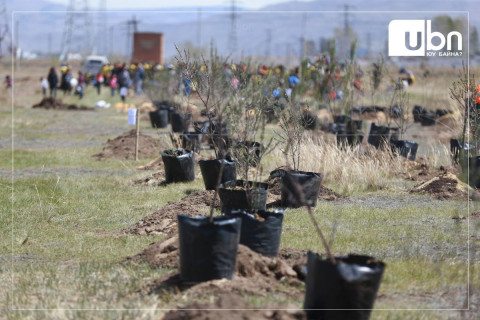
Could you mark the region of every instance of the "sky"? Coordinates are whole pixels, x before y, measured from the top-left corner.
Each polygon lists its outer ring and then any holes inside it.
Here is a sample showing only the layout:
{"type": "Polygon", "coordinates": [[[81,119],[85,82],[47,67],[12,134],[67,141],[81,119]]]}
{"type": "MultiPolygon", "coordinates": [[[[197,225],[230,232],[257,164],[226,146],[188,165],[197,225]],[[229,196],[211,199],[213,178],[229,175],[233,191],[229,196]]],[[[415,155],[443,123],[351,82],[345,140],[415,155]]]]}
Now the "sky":
{"type": "MultiPolygon", "coordinates": [[[[128,0],[107,0],[107,9],[129,9],[134,8],[138,9],[157,8],[180,7],[197,7],[220,6],[229,6],[232,2],[229,0],[200,0],[202,1],[194,0],[140,0],[136,1],[128,0]]],[[[240,0],[236,2],[237,6],[250,9],[258,9],[267,5],[289,1],[287,0],[240,0]]],[[[51,2],[68,5],[69,1],[67,0],[48,0],[51,2]]],[[[99,0],[89,0],[89,4],[92,8],[98,6],[99,0]]]]}

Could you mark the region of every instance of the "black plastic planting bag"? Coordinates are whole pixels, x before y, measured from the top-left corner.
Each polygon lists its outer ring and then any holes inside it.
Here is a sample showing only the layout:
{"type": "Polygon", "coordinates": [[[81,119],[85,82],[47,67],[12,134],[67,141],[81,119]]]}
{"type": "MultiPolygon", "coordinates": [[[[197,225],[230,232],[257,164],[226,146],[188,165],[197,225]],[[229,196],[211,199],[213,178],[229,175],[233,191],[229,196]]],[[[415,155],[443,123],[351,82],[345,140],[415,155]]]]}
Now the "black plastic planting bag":
{"type": "Polygon", "coordinates": [[[164,128],[168,126],[168,110],[166,109],[161,109],[150,112],[149,113],[152,127],[155,128],[164,128]]]}
{"type": "Polygon", "coordinates": [[[190,133],[185,133],[181,135],[182,141],[182,145],[183,149],[193,150],[194,152],[198,152],[200,149],[201,145],[201,141],[202,135],[195,132],[188,132],[190,133]]]}
{"type": "Polygon", "coordinates": [[[420,121],[422,126],[431,126],[435,125],[437,116],[435,113],[426,113],[422,115],[421,116],[420,121]]]}
{"type": "Polygon", "coordinates": [[[310,112],[304,112],[302,116],[302,126],[307,130],[314,130],[317,128],[318,124],[318,117],[314,114],[310,112]]]}
{"type": "Polygon", "coordinates": [[[161,154],[164,164],[166,183],[177,182],[183,182],[194,181],[195,179],[194,167],[195,163],[194,158],[194,152],[189,150],[179,149],[170,149],[162,152],[161,154]]]}
{"type": "Polygon", "coordinates": [[[296,208],[304,205],[308,205],[313,207],[316,206],[317,200],[319,193],[323,176],[322,174],[318,173],[298,171],[285,171],[282,177],[281,196],[281,205],[284,207],[291,207],[296,208]],[[306,202],[302,202],[302,193],[303,193],[306,202]]]}
{"type": "Polygon", "coordinates": [[[371,126],[367,142],[372,145],[377,149],[388,142],[389,140],[390,129],[388,127],[382,126],[378,126],[374,123],[372,123],[371,126]]]}
{"type": "Polygon", "coordinates": [[[189,282],[197,282],[223,278],[232,279],[235,267],[238,244],[240,236],[241,222],[241,218],[225,217],[214,217],[213,222],[210,222],[208,217],[198,217],[194,218],[184,215],[178,215],[179,241],[180,267],[180,275],[183,280],[189,282]]]}
{"type": "Polygon", "coordinates": [[[190,113],[186,114],[174,113],[171,117],[172,132],[184,132],[188,131],[188,129],[190,125],[191,119],[191,115],[190,113]]]}
{"type": "Polygon", "coordinates": [[[344,133],[337,133],[337,145],[342,146],[348,145],[349,146],[354,146],[358,145],[362,143],[364,137],[364,133],[362,132],[357,132],[355,133],[350,133],[352,134],[344,133]]]}
{"type": "Polygon", "coordinates": [[[338,320],[368,320],[375,301],[377,292],[381,282],[385,264],[371,257],[358,255],[350,255],[346,257],[336,257],[337,264],[333,264],[328,260],[321,260],[318,255],[308,251],[306,287],[306,293],[304,303],[304,308],[307,314],[307,319],[338,320]],[[310,310],[312,309],[346,309],[344,310],[310,310]],[[365,310],[351,310],[353,309],[367,309],[365,310]]]}
{"type": "Polygon", "coordinates": [[[426,114],[426,110],[422,107],[418,105],[415,105],[412,111],[413,116],[414,120],[414,122],[420,122],[422,117],[422,115],[426,114]]]}
{"type": "Polygon", "coordinates": [[[244,210],[233,210],[228,216],[241,218],[242,220],[240,238],[240,243],[248,247],[252,250],[265,256],[274,257],[278,255],[280,243],[284,213],[284,209],[279,209],[271,212],[261,211],[255,213],[257,216],[244,210]]]}
{"type": "Polygon", "coordinates": [[[254,183],[250,181],[248,183],[249,192],[244,187],[244,180],[238,180],[236,181],[229,181],[221,185],[219,189],[219,195],[221,202],[222,212],[230,213],[232,209],[249,209],[257,211],[266,211],[266,204],[268,189],[268,183],[254,183]]]}
{"type": "Polygon", "coordinates": [[[230,181],[236,181],[236,167],[234,161],[229,161],[225,159],[217,159],[215,160],[201,160],[198,162],[200,167],[206,190],[215,190],[217,185],[219,173],[223,162],[223,170],[221,179],[220,184],[230,181]]]}
{"type": "Polygon", "coordinates": [[[413,161],[415,160],[418,147],[418,144],[414,142],[401,140],[396,140],[398,141],[390,141],[391,147],[391,149],[393,153],[397,153],[401,156],[413,161]]]}

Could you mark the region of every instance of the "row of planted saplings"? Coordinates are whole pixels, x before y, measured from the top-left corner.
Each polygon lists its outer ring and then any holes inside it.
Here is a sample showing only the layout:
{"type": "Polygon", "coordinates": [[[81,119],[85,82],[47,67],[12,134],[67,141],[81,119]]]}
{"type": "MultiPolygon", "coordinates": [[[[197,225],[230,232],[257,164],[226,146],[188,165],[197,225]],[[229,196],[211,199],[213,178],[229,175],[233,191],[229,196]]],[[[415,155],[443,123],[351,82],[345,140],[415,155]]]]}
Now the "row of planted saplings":
{"type": "Polygon", "coordinates": [[[192,115],[189,113],[185,113],[179,112],[180,105],[170,101],[166,100],[164,101],[153,101],[156,110],[149,112],[151,124],[153,128],[166,128],[170,124],[173,132],[183,132],[187,130],[189,125],[191,121],[192,115]]]}
{"type": "MultiPolygon", "coordinates": [[[[389,147],[392,153],[397,154],[410,160],[415,160],[418,148],[418,143],[411,141],[399,139],[399,128],[387,126],[380,126],[375,123],[371,123],[370,130],[367,141],[371,145],[378,149],[382,148],[389,147]]],[[[355,146],[361,144],[364,138],[364,134],[361,130],[363,122],[362,120],[351,120],[349,116],[345,115],[334,116],[334,122],[329,125],[329,131],[336,134],[338,146],[355,146]]]]}
{"type": "MultiPolygon", "coordinates": [[[[180,276],[184,282],[199,282],[223,278],[232,279],[235,267],[238,243],[242,244],[263,255],[277,258],[281,239],[285,209],[266,211],[268,184],[257,182],[237,180],[235,162],[231,159],[217,159],[215,160],[200,160],[199,164],[206,189],[215,191],[209,217],[191,217],[182,214],[178,215],[180,263],[180,276]],[[222,216],[213,216],[213,204],[218,192],[221,203],[222,216]]],[[[316,173],[280,169],[271,172],[270,177],[281,177],[281,206],[296,208],[306,206],[328,253],[327,257],[308,251],[305,301],[304,308],[309,319],[368,319],[380,284],[385,264],[370,256],[352,255],[336,257],[332,255],[310,208],[316,206],[323,175],[316,173]]],[[[182,149],[175,149],[162,152],[167,181],[193,181],[195,177],[194,172],[194,152],[182,149]]]]}

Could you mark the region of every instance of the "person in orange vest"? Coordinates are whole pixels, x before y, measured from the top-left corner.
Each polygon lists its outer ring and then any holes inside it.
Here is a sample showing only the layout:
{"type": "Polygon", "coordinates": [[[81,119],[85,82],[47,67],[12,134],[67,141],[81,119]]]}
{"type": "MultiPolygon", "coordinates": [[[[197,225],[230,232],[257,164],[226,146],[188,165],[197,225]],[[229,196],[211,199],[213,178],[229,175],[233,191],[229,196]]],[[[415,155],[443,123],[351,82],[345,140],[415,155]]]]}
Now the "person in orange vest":
{"type": "Polygon", "coordinates": [[[477,109],[479,109],[480,107],[480,84],[478,85],[477,86],[475,90],[475,100],[477,105],[477,109]]]}

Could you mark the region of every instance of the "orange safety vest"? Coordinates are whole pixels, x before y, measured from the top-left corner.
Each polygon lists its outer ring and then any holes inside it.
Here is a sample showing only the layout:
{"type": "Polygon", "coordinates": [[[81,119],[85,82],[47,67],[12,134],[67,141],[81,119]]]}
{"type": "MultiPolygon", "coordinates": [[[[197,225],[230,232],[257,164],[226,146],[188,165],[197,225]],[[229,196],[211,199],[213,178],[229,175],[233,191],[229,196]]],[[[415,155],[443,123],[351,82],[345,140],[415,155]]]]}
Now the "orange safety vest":
{"type": "Polygon", "coordinates": [[[477,104],[480,104],[480,86],[479,84],[476,88],[475,93],[475,100],[477,104]]]}

